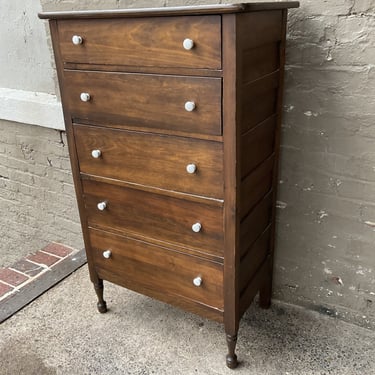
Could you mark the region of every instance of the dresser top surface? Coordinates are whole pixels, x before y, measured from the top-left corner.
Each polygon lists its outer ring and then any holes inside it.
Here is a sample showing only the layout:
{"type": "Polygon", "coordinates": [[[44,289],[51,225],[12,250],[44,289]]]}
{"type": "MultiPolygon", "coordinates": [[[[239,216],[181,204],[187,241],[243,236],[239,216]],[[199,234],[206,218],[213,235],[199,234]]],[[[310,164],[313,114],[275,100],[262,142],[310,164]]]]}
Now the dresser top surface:
{"type": "Polygon", "coordinates": [[[281,1],[261,2],[257,1],[235,4],[201,5],[195,6],[164,7],[156,8],[119,9],[103,10],[62,11],[50,12],[43,12],[39,13],[39,18],[43,19],[47,19],[100,18],[120,18],[143,17],[169,16],[178,15],[200,15],[215,14],[236,13],[267,10],[273,10],[299,7],[299,1],[281,1]]]}

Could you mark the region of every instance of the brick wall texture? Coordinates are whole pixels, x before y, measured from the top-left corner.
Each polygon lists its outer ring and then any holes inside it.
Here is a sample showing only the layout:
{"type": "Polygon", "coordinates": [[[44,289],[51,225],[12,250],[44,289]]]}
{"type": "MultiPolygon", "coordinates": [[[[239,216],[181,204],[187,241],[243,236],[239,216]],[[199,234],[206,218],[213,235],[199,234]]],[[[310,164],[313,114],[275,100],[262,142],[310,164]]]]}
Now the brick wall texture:
{"type": "MultiPolygon", "coordinates": [[[[281,163],[274,292],[276,298],[338,316],[371,328],[375,327],[375,95],[375,5],[373,0],[302,0],[300,9],[290,11],[289,23],[281,163]]],[[[75,247],[81,246],[80,231],[64,133],[51,130],[11,123],[0,122],[0,180],[2,215],[0,219],[1,251],[16,252],[38,249],[44,243],[56,240],[75,247]]],[[[219,1],[100,1],[42,0],[43,10],[91,9],[214,3],[219,1]]]]}
{"type": "Polygon", "coordinates": [[[310,307],[351,320],[373,328],[375,315],[375,2],[371,0],[343,0],[338,1],[302,0],[300,9],[290,12],[285,93],[279,203],[276,275],[276,296],[281,299],[310,307]]]}
{"type": "Polygon", "coordinates": [[[42,248],[50,242],[59,242],[77,248],[83,247],[68,153],[65,132],[35,126],[20,124],[12,122],[0,121],[0,203],[1,207],[0,224],[0,267],[8,266],[24,256],[42,248]]]}

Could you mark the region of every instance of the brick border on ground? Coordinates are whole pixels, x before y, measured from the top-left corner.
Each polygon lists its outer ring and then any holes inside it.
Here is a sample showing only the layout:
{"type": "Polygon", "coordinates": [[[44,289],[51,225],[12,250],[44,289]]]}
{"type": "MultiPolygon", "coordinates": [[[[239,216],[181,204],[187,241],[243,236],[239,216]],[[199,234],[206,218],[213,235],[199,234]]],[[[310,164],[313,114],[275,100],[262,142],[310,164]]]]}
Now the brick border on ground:
{"type": "Polygon", "coordinates": [[[42,249],[19,260],[10,266],[5,268],[0,268],[0,323],[4,321],[47,290],[87,262],[84,249],[78,250],[69,247],[58,243],[51,243],[42,249]]]}

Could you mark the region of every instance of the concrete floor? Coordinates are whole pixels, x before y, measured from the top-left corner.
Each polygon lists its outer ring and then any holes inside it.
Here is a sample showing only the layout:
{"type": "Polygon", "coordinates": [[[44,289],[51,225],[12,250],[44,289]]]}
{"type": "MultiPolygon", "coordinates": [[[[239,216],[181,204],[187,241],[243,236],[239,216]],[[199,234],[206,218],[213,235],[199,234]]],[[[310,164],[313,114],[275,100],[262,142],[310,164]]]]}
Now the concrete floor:
{"type": "Polygon", "coordinates": [[[38,375],[61,374],[68,375],[99,374],[103,375],[148,374],[200,374],[204,375],[223,374],[276,374],[336,374],[340,375],[351,374],[370,375],[375,374],[375,332],[309,311],[275,301],[271,310],[263,311],[253,304],[242,320],[238,339],[237,350],[240,366],[234,371],[226,368],[225,363],[226,346],[222,326],[110,284],[105,283],[105,296],[110,309],[107,314],[102,315],[96,312],[96,297],[88,277],[86,265],[1,325],[0,332],[0,375],[38,375]]]}

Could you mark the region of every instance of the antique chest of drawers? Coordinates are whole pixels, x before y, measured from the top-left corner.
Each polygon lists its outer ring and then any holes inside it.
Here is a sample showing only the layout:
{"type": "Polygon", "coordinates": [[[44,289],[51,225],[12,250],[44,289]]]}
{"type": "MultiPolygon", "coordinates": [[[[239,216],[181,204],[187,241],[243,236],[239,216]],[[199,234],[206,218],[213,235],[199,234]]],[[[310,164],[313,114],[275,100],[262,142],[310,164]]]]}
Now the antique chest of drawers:
{"type": "Polygon", "coordinates": [[[39,17],[49,19],[63,106],[73,173],[91,279],[97,292],[99,312],[107,311],[103,296],[104,279],[224,324],[228,348],[227,365],[233,369],[237,364],[235,350],[239,321],[257,293],[262,307],[270,306],[275,223],[275,210],[287,9],[298,6],[298,2],[252,3],[227,5],[103,11],[41,13],[39,17]]]}

